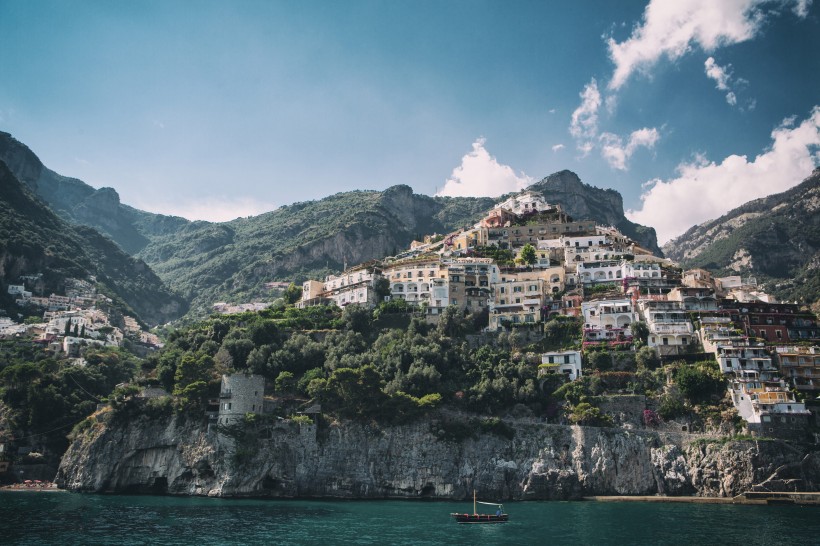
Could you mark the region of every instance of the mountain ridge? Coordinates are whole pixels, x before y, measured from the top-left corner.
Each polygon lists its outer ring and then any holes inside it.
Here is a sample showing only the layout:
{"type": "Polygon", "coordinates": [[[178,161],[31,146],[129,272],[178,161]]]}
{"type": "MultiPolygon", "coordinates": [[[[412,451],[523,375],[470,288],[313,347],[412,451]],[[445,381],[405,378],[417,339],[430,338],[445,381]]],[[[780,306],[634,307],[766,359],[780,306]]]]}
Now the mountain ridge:
{"type": "Polygon", "coordinates": [[[43,290],[60,293],[66,279],[72,277],[84,279],[94,276],[103,292],[120,301],[123,306],[145,322],[157,324],[178,318],[188,309],[185,302],[171,293],[146,263],[128,255],[109,239],[92,228],[80,225],[72,225],[57,215],[36,196],[15,176],[4,162],[0,161],[0,276],[3,288],[3,298],[7,304],[12,303],[5,293],[6,285],[15,283],[20,276],[41,273],[43,277],[43,290]]]}
{"type": "Polygon", "coordinates": [[[717,218],[692,227],[683,234],[662,246],[666,255],[687,268],[700,267],[724,274],[755,275],[776,295],[782,299],[814,304],[820,291],[820,184],[820,167],[801,183],[783,192],[750,201],[717,218]]]}

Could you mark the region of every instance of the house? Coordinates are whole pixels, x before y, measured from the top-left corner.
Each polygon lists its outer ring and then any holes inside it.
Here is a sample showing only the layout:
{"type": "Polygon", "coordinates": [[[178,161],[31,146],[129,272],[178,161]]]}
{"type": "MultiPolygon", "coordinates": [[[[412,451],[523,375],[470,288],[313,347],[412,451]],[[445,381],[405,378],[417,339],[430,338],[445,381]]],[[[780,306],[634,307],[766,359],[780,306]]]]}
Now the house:
{"type": "Polygon", "coordinates": [[[580,351],[570,350],[566,351],[556,351],[544,353],[541,356],[542,363],[539,367],[538,376],[540,377],[548,373],[560,373],[565,375],[571,382],[582,377],[582,360],[580,351]]]}
{"type": "Polygon", "coordinates": [[[686,313],[682,303],[677,301],[663,301],[647,299],[642,299],[637,302],[640,312],[649,329],[648,346],[654,347],[660,356],[676,355],[685,353],[694,336],[694,328],[686,313]]]}
{"type": "Polygon", "coordinates": [[[713,311],[718,309],[717,300],[713,290],[708,288],[680,286],[672,289],[667,295],[667,300],[681,302],[685,310],[690,311],[713,311]]]}
{"type": "Polygon", "coordinates": [[[353,267],[338,275],[327,276],[323,285],[323,292],[321,296],[331,301],[341,308],[351,304],[356,304],[373,308],[378,302],[378,297],[376,293],[376,282],[382,275],[381,270],[372,263],[368,263],[353,267]]]}
{"type": "Polygon", "coordinates": [[[803,403],[797,402],[783,380],[762,380],[758,371],[741,371],[730,383],[729,391],[733,404],[753,435],[766,436],[781,438],[802,438],[806,433],[810,417],[810,413],[803,403]]]}
{"type": "Polygon", "coordinates": [[[542,312],[550,292],[549,285],[539,273],[529,272],[520,272],[518,273],[505,273],[499,282],[492,287],[492,301],[490,307],[490,319],[489,330],[496,331],[515,324],[534,324],[544,319],[542,312]]]}
{"type": "Polygon", "coordinates": [[[815,398],[820,394],[820,357],[820,346],[778,346],[775,351],[780,366],[781,376],[797,390],[815,398]]]}
{"type": "Polygon", "coordinates": [[[586,301],[581,303],[581,313],[584,318],[583,335],[583,343],[585,347],[600,345],[632,345],[633,337],[630,325],[638,319],[631,300],[626,298],[586,301]]]}

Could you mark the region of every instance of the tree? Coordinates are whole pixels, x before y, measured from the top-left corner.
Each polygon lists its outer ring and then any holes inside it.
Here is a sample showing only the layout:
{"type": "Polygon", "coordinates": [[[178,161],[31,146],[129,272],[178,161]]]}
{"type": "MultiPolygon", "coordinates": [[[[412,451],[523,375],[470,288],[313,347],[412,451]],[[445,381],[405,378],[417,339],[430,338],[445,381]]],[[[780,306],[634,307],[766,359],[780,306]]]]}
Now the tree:
{"type": "Polygon", "coordinates": [[[660,364],[660,360],[654,348],[646,346],[640,348],[636,354],[636,362],[639,369],[644,369],[649,370],[656,369],[660,364]]]}
{"type": "Polygon", "coordinates": [[[300,300],[302,296],[302,288],[291,282],[285,292],[284,297],[285,301],[289,304],[293,304],[300,300]]]}
{"type": "Polygon", "coordinates": [[[635,321],[630,324],[630,329],[633,336],[638,339],[644,344],[648,342],[649,330],[648,325],[643,321],[635,321]]]}
{"type": "Polygon", "coordinates": [[[291,393],[294,389],[296,382],[293,373],[286,371],[282,371],[277,377],[275,381],[275,390],[280,393],[284,394],[287,393],[291,393]]]}
{"type": "Polygon", "coordinates": [[[710,369],[707,362],[689,366],[687,365],[680,367],[675,375],[675,380],[682,394],[687,398],[694,403],[702,402],[708,400],[711,396],[720,394],[725,388],[725,380],[717,369],[710,369]]]}
{"type": "Polygon", "coordinates": [[[612,418],[608,415],[604,414],[599,408],[593,406],[587,402],[582,402],[574,406],[569,416],[570,421],[576,424],[588,426],[612,426],[612,418]]]}
{"type": "Polygon", "coordinates": [[[535,248],[531,244],[527,243],[523,247],[520,253],[520,256],[524,263],[531,265],[535,264],[537,260],[537,256],[535,248]]]}

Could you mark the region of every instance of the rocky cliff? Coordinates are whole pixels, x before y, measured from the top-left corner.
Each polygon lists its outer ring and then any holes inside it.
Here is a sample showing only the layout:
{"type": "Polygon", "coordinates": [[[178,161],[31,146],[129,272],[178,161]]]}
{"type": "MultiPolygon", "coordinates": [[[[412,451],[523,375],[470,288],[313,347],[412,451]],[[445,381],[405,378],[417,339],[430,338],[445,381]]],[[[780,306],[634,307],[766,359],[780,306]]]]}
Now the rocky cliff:
{"type": "Polygon", "coordinates": [[[566,170],[553,174],[528,188],[542,194],[549,203],[559,203],[568,214],[579,220],[592,219],[601,224],[614,226],[645,248],[660,256],[662,251],[658,246],[655,229],[630,222],[624,215],[622,196],[617,191],[610,189],[602,189],[583,183],[576,173],[566,170]]]}
{"type": "Polygon", "coordinates": [[[808,455],[779,442],[719,442],[676,433],[509,422],[512,438],[486,434],[459,440],[449,439],[442,421],[432,420],[411,425],[382,428],[357,424],[305,425],[282,421],[255,429],[253,438],[207,431],[203,424],[172,418],[150,419],[144,416],[134,419],[117,418],[91,426],[73,442],[64,457],[56,479],[60,486],[71,490],[102,492],[145,492],[184,495],[367,498],[467,498],[474,488],[491,498],[523,500],[577,499],[589,495],[674,495],[733,496],[764,482],[801,491],[820,486],[820,456],[816,453],[808,455]]]}

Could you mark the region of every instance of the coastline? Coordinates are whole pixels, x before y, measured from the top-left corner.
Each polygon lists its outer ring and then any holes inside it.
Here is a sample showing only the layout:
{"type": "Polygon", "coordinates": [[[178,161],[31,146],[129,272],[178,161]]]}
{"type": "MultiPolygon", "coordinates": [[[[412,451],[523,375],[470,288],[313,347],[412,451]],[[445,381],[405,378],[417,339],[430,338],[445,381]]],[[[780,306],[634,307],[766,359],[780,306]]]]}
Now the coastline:
{"type": "Polygon", "coordinates": [[[780,504],[807,505],[820,505],[820,492],[748,492],[732,497],[659,496],[593,496],[583,497],[584,501],[605,502],[643,502],[666,503],[711,504],[759,505],[780,504]]]}

